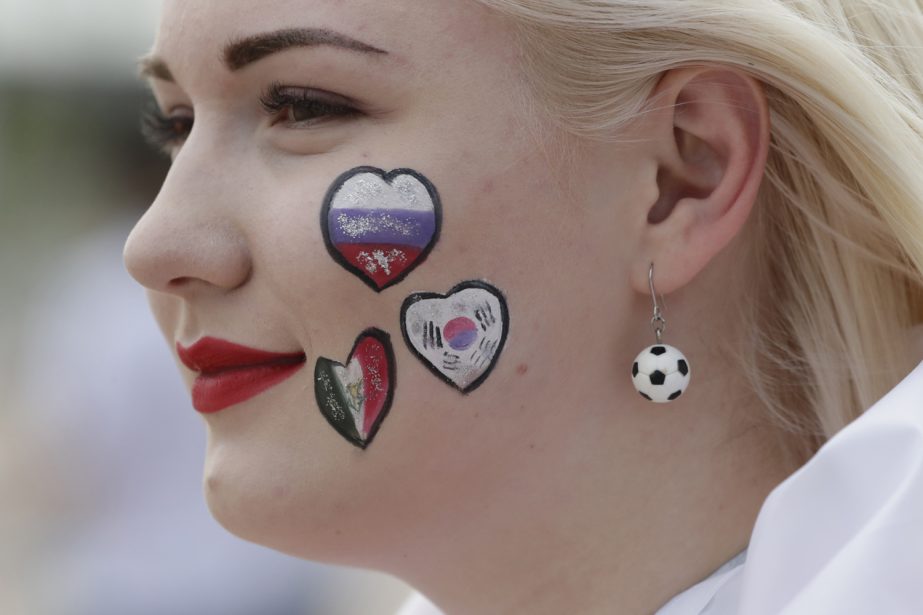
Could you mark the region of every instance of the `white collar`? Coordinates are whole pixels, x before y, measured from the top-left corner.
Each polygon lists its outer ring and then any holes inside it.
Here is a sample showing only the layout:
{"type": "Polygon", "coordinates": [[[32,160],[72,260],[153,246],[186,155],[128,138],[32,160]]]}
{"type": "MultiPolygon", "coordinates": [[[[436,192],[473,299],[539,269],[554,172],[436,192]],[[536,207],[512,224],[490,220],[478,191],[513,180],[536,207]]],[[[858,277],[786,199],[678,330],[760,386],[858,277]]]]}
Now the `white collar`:
{"type": "MultiPolygon", "coordinates": [[[[748,549],[745,548],[714,571],[706,578],[678,594],[656,612],[655,615],[722,615],[735,612],[717,610],[719,601],[717,597],[720,591],[721,596],[720,603],[727,602],[731,593],[729,583],[737,579],[746,561],[748,549]]],[[[736,587],[740,583],[733,583],[736,587]]]]}
{"type": "Polygon", "coordinates": [[[871,614],[912,615],[923,613],[923,387],[923,361],[891,391],[823,445],[811,459],[773,490],[762,505],[747,549],[703,581],[674,597],[655,615],[867,615],[871,614]]]}

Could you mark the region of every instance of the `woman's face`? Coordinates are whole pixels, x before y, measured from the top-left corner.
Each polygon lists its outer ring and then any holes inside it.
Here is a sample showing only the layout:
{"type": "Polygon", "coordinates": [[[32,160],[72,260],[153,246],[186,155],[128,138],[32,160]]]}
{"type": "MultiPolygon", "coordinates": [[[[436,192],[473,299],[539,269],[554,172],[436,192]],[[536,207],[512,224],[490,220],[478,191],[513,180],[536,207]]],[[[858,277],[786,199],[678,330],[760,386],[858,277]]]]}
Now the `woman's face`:
{"type": "Polygon", "coordinates": [[[158,125],[174,160],[160,193],[129,238],[124,255],[129,272],[149,290],[152,309],[209,429],[204,487],[211,512],[228,530],[248,540],[312,559],[376,566],[497,507],[514,491],[539,489],[548,475],[575,471],[574,443],[603,429],[614,405],[638,403],[627,372],[634,354],[650,342],[648,297],[634,297],[625,282],[628,245],[640,220],[619,218],[624,204],[651,196],[638,193],[656,170],[640,157],[567,139],[541,117],[522,69],[513,33],[495,14],[470,0],[394,1],[362,0],[305,0],[186,2],[167,0],[147,71],[159,108],[167,119],[158,125]],[[221,364],[222,348],[179,360],[207,336],[265,351],[305,356],[295,367],[242,370],[243,377],[200,376],[193,367],[221,364]],[[356,434],[380,419],[364,448],[332,424],[328,392],[357,413],[356,434]],[[466,280],[489,283],[471,295],[401,311],[413,293],[445,293],[466,280]],[[494,343],[494,355],[473,357],[455,350],[465,378],[426,350],[466,349],[479,335],[494,343]],[[481,310],[496,296],[483,288],[495,288],[505,300],[508,324],[496,315],[492,334],[479,327],[481,310]],[[344,184],[341,175],[360,166],[406,171],[382,178],[369,171],[344,184]],[[353,345],[366,340],[374,347],[357,361],[348,361],[353,345]],[[389,337],[393,358],[378,338],[361,335],[373,326],[389,337]]]}

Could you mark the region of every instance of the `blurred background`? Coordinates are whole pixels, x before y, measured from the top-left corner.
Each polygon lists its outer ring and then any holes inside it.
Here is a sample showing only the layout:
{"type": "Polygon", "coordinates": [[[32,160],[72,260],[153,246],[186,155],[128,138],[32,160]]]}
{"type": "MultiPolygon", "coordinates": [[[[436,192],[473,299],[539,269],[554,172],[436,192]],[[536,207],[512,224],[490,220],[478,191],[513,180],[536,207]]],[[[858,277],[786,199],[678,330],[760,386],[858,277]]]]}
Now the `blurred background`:
{"type": "Polygon", "coordinates": [[[362,570],[325,566],[289,557],[231,536],[210,517],[200,488],[206,436],[150,315],[142,291],[122,268],[121,249],[128,231],[154,197],[168,165],[147,147],[138,133],[140,111],[149,98],[135,74],[135,61],[152,43],[159,7],[159,0],[45,0],[0,0],[0,393],[0,613],[7,615],[303,615],[392,614],[409,589],[391,577],[362,570]]]}

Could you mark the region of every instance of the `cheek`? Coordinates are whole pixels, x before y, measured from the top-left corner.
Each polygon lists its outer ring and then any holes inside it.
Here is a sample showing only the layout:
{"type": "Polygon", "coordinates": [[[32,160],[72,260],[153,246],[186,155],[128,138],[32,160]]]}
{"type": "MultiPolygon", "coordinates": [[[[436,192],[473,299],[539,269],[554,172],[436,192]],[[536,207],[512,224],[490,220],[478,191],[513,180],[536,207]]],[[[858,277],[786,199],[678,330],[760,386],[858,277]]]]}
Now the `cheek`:
{"type": "Polygon", "coordinates": [[[446,197],[446,233],[438,257],[434,254],[433,284],[450,285],[466,279],[486,279],[505,293],[509,308],[510,328],[507,346],[488,382],[467,403],[466,412],[496,413],[501,422],[511,419],[506,436],[518,429],[540,429],[544,418],[537,408],[562,407],[573,401],[575,380],[611,379],[611,341],[617,338],[618,308],[623,294],[620,284],[619,242],[611,212],[620,205],[614,199],[604,207],[595,207],[584,195],[564,193],[569,179],[579,185],[586,177],[555,177],[547,160],[536,154],[526,154],[516,163],[500,171],[472,169],[465,179],[453,177],[453,187],[446,192],[458,196],[451,204],[446,197]],[[547,386],[568,381],[568,386],[547,386]]]}
{"type": "MultiPolygon", "coordinates": [[[[303,184],[298,195],[276,194],[285,207],[265,208],[259,234],[249,237],[254,256],[254,291],[261,312],[280,314],[304,345],[308,361],[289,393],[269,392],[261,400],[267,412],[225,413],[210,425],[204,489],[214,517],[232,533],[279,550],[334,561],[348,556],[350,540],[360,549],[398,535],[408,501],[442,502],[448,516],[454,508],[504,483],[496,468],[524,463],[520,448],[548,431],[548,413],[537,412],[551,403],[546,383],[561,375],[563,365],[576,356],[574,338],[589,342],[599,337],[585,322],[580,306],[592,301],[581,232],[587,223],[577,207],[562,197],[543,160],[531,153],[500,171],[477,165],[474,158],[460,169],[431,171],[443,211],[440,236],[430,255],[403,280],[378,292],[331,255],[324,241],[321,213],[329,184],[303,184]],[[401,307],[416,292],[444,294],[466,280],[487,280],[503,294],[508,306],[508,339],[492,371],[477,391],[463,396],[412,350],[401,334],[401,307]],[[316,402],[313,373],[319,357],[345,364],[357,336],[370,326],[390,333],[397,375],[392,406],[368,450],[359,450],[333,429],[316,402]],[[374,524],[369,524],[369,510],[378,511],[374,524]]],[[[159,320],[176,318],[176,304],[151,300],[159,320]]],[[[316,177],[336,178],[343,168],[318,171],[316,177]]],[[[463,328],[448,334],[465,345],[463,328]]],[[[447,323],[459,314],[444,315],[447,323]]]]}
{"type": "Polygon", "coordinates": [[[500,173],[487,173],[473,183],[460,185],[457,192],[462,195],[454,210],[447,206],[446,224],[452,223],[452,232],[446,234],[437,263],[439,271],[452,272],[453,280],[443,279],[443,284],[468,279],[487,279],[506,295],[509,303],[511,348],[540,359],[547,359],[550,353],[542,351],[555,335],[571,329],[571,324],[578,321],[582,307],[593,300],[596,272],[592,266],[606,261],[590,256],[585,229],[592,224],[584,208],[562,194],[558,180],[549,174],[547,162],[533,155],[500,173]]]}

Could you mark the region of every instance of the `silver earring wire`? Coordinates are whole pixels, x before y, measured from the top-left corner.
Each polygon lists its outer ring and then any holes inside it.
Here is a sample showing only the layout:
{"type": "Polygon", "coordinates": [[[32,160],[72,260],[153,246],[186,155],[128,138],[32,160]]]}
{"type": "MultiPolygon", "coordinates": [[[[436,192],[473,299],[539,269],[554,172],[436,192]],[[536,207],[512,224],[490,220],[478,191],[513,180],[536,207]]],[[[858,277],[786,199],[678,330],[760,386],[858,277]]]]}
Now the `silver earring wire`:
{"type": "MultiPolygon", "coordinates": [[[[662,314],[660,307],[658,304],[653,280],[654,264],[652,261],[649,272],[649,282],[653,304],[653,315],[651,322],[655,335],[657,343],[662,343],[662,334],[666,327],[666,321],[662,314]]],[[[660,296],[661,303],[666,304],[662,295],[660,296]]]]}

